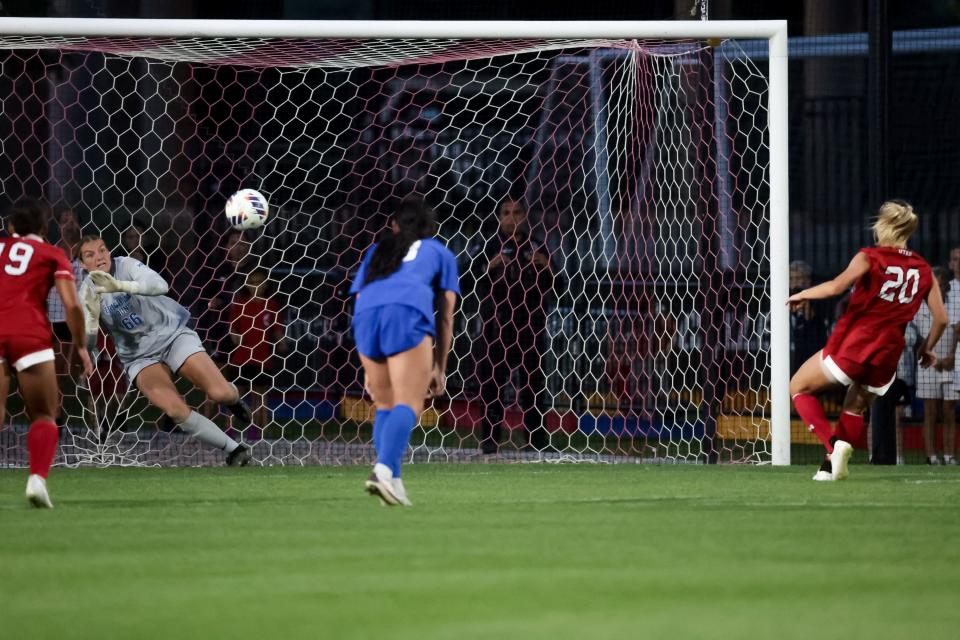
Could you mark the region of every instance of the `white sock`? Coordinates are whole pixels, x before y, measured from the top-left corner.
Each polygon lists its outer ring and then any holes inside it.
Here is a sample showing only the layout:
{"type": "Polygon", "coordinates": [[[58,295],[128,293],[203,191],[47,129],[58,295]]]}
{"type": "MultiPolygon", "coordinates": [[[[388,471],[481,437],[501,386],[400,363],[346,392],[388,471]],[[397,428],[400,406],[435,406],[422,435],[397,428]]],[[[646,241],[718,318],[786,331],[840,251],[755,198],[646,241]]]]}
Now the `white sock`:
{"type": "Polygon", "coordinates": [[[184,432],[206,444],[210,445],[225,452],[230,453],[238,447],[238,443],[231,439],[215,424],[211,421],[193,410],[185,421],[178,425],[184,432]]]}

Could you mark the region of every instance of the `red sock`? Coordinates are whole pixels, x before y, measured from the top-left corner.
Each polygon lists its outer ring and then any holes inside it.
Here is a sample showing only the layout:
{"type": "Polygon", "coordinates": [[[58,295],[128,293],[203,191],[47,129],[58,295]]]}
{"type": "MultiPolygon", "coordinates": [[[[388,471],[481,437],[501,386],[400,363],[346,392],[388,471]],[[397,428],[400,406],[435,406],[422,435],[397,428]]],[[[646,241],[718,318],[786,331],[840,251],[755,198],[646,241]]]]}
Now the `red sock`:
{"type": "Polygon", "coordinates": [[[797,394],[793,396],[793,402],[797,412],[801,417],[810,430],[814,432],[817,437],[824,445],[829,453],[832,453],[833,447],[830,441],[833,434],[833,430],[829,421],[826,416],[822,407],[816,397],[809,394],[797,394]]]}
{"type": "Polygon", "coordinates": [[[46,479],[52,465],[59,438],[59,429],[53,421],[39,420],[32,423],[28,433],[27,440],[31,475],[36,474],[46,479]]]}
{"type": "Polygon", "coordinates": [[[837,437],[841,440],[843,440],[854,446],[858,445],[864,429],[864,416],[843,411],[840,416],[837,425],[837,437]]]}

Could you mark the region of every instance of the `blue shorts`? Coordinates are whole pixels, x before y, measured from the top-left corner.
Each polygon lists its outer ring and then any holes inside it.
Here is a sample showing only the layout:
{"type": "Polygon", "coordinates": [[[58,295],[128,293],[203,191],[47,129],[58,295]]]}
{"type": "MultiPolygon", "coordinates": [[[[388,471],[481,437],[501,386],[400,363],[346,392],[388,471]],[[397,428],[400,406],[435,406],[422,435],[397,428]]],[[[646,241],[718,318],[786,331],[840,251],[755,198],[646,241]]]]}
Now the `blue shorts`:
{"type": "Polygon", "coordinates": [[[389,304],[365,310],[355,315],[352,322],[354,336],[358,351],[367,358],[380,359],[398,354],[413,348],[420,344],[425,336],[434,336],[435,332],[433,324],[420,310],[410,306],[399,304],[389,304]]]}

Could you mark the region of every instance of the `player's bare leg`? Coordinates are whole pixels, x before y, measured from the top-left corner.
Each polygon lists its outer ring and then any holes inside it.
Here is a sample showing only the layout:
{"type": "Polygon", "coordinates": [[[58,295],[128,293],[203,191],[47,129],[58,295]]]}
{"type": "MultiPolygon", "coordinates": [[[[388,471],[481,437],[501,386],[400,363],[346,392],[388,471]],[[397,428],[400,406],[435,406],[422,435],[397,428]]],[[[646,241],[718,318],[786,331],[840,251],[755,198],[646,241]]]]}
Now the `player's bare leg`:
{"type": "Polygon", "coordinates": [[[187,419],[191,410],[177,389],[173,382],[169,369],[164,364],[153,364],[143,369],[137,376],[135,381],[138,388],[151,404],[158,408],[178,424],[187,419]]]}
{"type": "Polygon", "coordinates": [[[39,508],[53,508],[46,486],[46,479],[55,456],[59,435],[59,430],[55,423],[56,410],[59,391],[57,385],[56,368],[53,360],[36,364],[17,373],[19,386],[31,423],[28,439],[28,448],[30,463],[30,472],[25,495],[32,505],[39,508]]]}
{"type": "Polygon", "coordinates": [[[838,385],[838,382],[829,376],[824,369],[821,358],[822,350],[810,356],[791,378],[789,388],[791,397],[800,394],[808,394],[813,395],[838,385]]]}
{"type": "Polygon", "coordinates": [[[221,450],[227,454],[227,464],[243,466],[249,462],[250,456],[249,449],[231,439],[211,421],[191,409],[186,403],[174,384],[169,370],[165,365],[157,363],[144,368],[136,377],[136,385],[152,405],[160,409],[168,416],[186,433],[209,445],[221,450]]]}
{"type": "Polygon", "coordinates": [[[955,451],[956,443],[956,422],[955,418],[956,404],[955,400],[945,400],[943,402],[943,458],[944,464],[952,465],[956,465],[955,451]]]}
{"type": "MultiPolygon", "coordinates": [[[[198,352],[187,358],[177,373],[187,379],[204,392],[210,401],[227,406],[241,424],[240,432],[255,421],[247,405],[242,401],[238,388],[226,380],[221,370],[206,352],[198,352]]],[[[261,422],[257,426],[264,427],[261,422]]]]}
{"type": "Polygon", "coordinates": [[[388,367],[386,359],[375,360],[360,354],[360,358],[365,374],[365,384],[377,409],[389,409],[393,407],[394,402],[388,367]]]}
{"type": "MultiPolygon", "coordinates": [[[[392,388],[386,359],[376,360],[360,354],[360,359],[364,370],[365,380],[365,387],[373,399],[376,411],[373,437],[375,449],[378,457],[380,453],[382,428],[394,405],[392,388]]],[[[393,485],[393,473],[389,466],[377,462],[365,483],[366,490],[371,495],[378,497],[383,505],[389,506],[401,504],[393,485]]]]}
{"type": "Polygon", "coordinates": [[[849,476],[848,465],[854,449],[853,443],[859,441],[864,429],[864,413],[875,395],[859,384],[855,383],[848,388],[838,423],[830,461],[832,480],[844,480],[849,476]]]}
{"type": "Polygon", "coordinates": [[[375,425],[375,443],[377,447],[378,461],[366,483],[368,492],[379,497],[385,504],[410,506],[399,472],[402,460],[402,454],[408,444],[409,434],[423,408],[424,397],[429,386],[432,372],[433,342],[432,337],[426,337],[416,347],[390,357],[383,362],[361,356],[366,376],[366,384],[378,408],[378,421],[383,420],[380,425],[375,425]],[[381,412],[387,411],[388,415],[381,419],[381,412]]]}
{"type": "MultiPolygon", "coordinates": [[[[387,359],[395,410],[408,407],[414,412],[413,421],[408,428],[413,429],[422,412],[426,393],[429,388],[433,371],[433,354],[434,342],[431,337],[425,337],[417,347],[387,359]]],[[[394,491],[403,506],[413,506],[408,498],[399,471],[402,464],[402,456],[408,444],[409,436],[408,430],[401,449],[396,453],[394,464],[398,471],[393,480],[394,491]]]]}
{"type": "MultiPolygon", "coordinates": [[[[826,416],[816,394],[824,390],[837,386],[838,382],[828,376],[822,364],[821,358],[822,352],[817,352],[805,361],[790,380],[790,394],[797,412],[808,427],[824,445],[828,453],[832,453],[833,428],[826,416]]],[[[829,458],[823,464],[812,478],[818,481],[833,480],[829,458]]]]}
{"type": "Polygon", "coordinates": [[[935,430],[937,415],[941,402],[939,399],[924,399],[924,408],[923,433],[924,449],[926,460],[929,464],[939,464],[940,462],[936,454],[935,441],[935,430]]]}
{"type": "Polygon", "coordinates": [[[394,404],[404,404],[412,408],[418,417],[423,409],[425,396],[430,384],[433,364],[433,339],[427,336],[417,347],[390,357],[387,361],[394,404]]]}

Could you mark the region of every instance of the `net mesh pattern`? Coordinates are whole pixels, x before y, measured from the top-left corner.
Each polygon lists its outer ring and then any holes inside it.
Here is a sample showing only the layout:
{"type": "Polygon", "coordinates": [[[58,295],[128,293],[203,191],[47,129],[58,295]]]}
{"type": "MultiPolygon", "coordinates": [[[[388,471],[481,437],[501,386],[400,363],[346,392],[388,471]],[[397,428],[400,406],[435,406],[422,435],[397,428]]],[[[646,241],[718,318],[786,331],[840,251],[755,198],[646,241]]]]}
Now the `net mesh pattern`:
{"type": "MultiPolygon", "coordinates": [[[[50,239],[72,248],[79,230],[100,233],[115,256],[135,256],[167,279],[171,297],[187,308],[207,351],[255,409],[258,426],[241,425],[182,379],[178,383],[188,402],[252,448],[262,464],[369,463],[372,414],[351,336],[349,285],[360,260],[401,198],[418,193],[437,211],[441,238],[457,256],[463,294],[457,313],[446,396],[428,406],[413,437],[411,456],[417,460],[769,461],[769,210],[766,61],[750,59],[736,43],[537,40],[354,40],[65,38],[8,36],[0,39],[0,180],[7,198],[40,197],[56,217],[50,239]],[[222,213],[227,196],[247,186],[268,195],[272,215],[264,228],[231,233],[222,213]],[[517,210],[524,230],[506,239],[500,213],[517,210]]],[[[96,375],[81,378],[68,346],[56,340],[65,427],[59,460],[68,464],[220,464],[223,455],[182,436],[128,382],[108,336],[100,335],[96,375]]],[[[3,464],[25,464],[25,417],[14,396],[3,438],[3,464]]]]}

